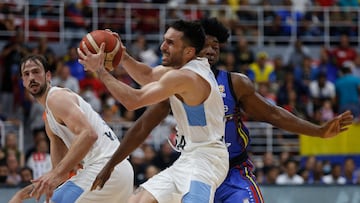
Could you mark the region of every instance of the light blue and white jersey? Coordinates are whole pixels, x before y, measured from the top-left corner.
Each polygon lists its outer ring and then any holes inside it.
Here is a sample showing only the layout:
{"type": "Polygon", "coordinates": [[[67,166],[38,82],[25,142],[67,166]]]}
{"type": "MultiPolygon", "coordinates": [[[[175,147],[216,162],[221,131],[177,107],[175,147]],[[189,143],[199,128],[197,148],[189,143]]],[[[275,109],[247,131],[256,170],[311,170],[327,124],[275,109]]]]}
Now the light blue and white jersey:
{"type": "Polygon", "coordinates": [[[207,99],[202,103],[196,106],[190,106],[181,101],[175,96],[170,96],[170,102],[172,111],[177,122],[177,132],[176,149],[183,151],[190,151],[199,146],[208,147],[206,146],[212,147],[217,144],[225,145],[223,141],[225,128],[224,117],[224,106],[215,77],[206,58],[197,58],[184,65],[181,69],[191,70],[199,75],[209,83],[211,87],[210,93],[207,99]]]}
{"type": "MultiPolygon", "coordinates": [[[[118,147],[120,143],[117,137],[110,127],[106,123],[97,112],[93,110],[91,106],[79,95],[75,94],[78,99],[78,103],[80,108],[85,115],[85,116],[98,135],[98,139],[84,158],[83,163],[85,167],[90,164],[98,161],[105,158],[110,158],[118,147]]],[[[51,131],[59,137],[60,137],[67,147],[69,149],[76,137],[66,126],[57,122],[53,115],[52,111],[48,107],[46,99],[46,107],[45,109],[47,118],[51,131]]],[[[64,88],[55,87],[51,87],[48,93],[48,97],[56,91],[72,91],[64,88]]]]}

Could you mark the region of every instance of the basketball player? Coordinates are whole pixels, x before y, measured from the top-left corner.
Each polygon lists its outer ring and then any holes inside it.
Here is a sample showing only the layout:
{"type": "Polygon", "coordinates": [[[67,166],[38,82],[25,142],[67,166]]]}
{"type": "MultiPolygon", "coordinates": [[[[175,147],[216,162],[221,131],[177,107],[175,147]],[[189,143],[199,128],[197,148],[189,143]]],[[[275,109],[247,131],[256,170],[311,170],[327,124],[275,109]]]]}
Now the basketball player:
{"type": "MultiPolygon", "coordinates": [[[[228,168],[228,153],[223,139],[224,131],[224,111],[222,99],[215,79],[206,58],[197,57],[205,42],[205,33],[199,23],[179,20],[174,22],[167,30],[164,36],[164,40],[161,46],[163,65],[152,69],[148,66],[135,60],[127,54],[123,55],[122,63],[132,69],[145,68],[150,71],[148,75],[141,74],[132,76],[142,85],[142,89],[134,89],[117,80],[108,72],[104,68],[104,45],[102,43],[99,54],[92,54],[86,48],[83,52],[78,48],[79,60],[87,69],[98,73],[100,78],[115,98],[130,110],[160,102],[169,98],[172,111],[177,122],[178,137],[177,146],[182,152],[177,161],[170,167],[156,175],[140,186],[134,194],[130,197],[129,202],[181,202],[196,202],[201,203],[212,202],[215,190],[225,178],[228,168]]],[[[127,140],[131,142],[132,138],[127,140]]]]}
{"type": "Polygon", "coordinates": [[[22,59],[21,66],[21,73],[24,86],[45,109],[46,114],[45,119],[45,125],[47,134],[50,140],[50,152],[54,168],[51,171],[32,181],[33,183],[16,193],[10,202],[15,203],[34,196],[38,200],[42,194],[46,194],[46,200],[56,203],[63,203],[84,202],[88,203],[111,202],[116,203],[128,198],[131,194],[133,189],[133,169],[129,162],[125,160],[115,167],[114,171],[102,190],[93,192],[90,192],[90,187],[96,176],[113,154],[115,150],[120,144],[115,134],[96,112],[78,95],[68,89],[53,87],[50,84],[51,75],[48,64],[44,57],[37,55],[31,55],[22,59]],[[68,179],[69,173],[78,163],[82,163],[83,169],[79,170],[76,175],[68,179]]]}
{"type": "MultiPolygon", "coordinates": [[[[229,144],[230,164],[230,170],[224,182],[217,190],[215,197],[215,202],[264,202],[259,188],[252,172],[253,165],[247,155],[246,150],[250,142],[250,137],[248,131],[241,121],[239,109],[243,109],[250,116],[256,120],[268,122],[280,128],[297,133],[324,138],[328,137],[332,137],[345,130],[347,126],[351,124],[353,117],[350,112],[345,112],[322,126],[314,125],[289,113],[285,110],[279,107],[270,105],[267,101],[256,92],[252,83],[245,75],[238,73],[231,73],[211,68],[216,75],[219,85],[224,92],[223,97],[224,103],[227,108],[226,115],[227,119],[226,123],[225,140],[229,144]]],[[[215,19],[204,19],[201,22],[206,33],[206,42],[204,48],[201,53],[207,57],[212,66],[219,61],[219,45],[226,42],[229,36],[228,31],[224,26],[215,19]]],[[[136,121],[134,125],[126,134],[124,139],[132,139],[141,143],[151,131],[152,127],[156,126],[156,122],[160,122],[166,115],[164,102],[146,110],[144,114],[136,121]]],[[[110,175],[113,167],[126,157],[127,152],[120,146],[112,158],[97,177],[92,188],[100,187],[104,184],[110,175]]],[[[141,70],[126,68],[129,73],[141,70]]]]}
{"type": "Polygon", "coordinates": [[[220,90],[222,91],[223,99],[226,111],[225,113],[226,119],[225,141],[228,145],[230,168],[227,176],[225,180],[216,191],[214,202],[219,203],[245,202],[252,203],[260,203],[264,201],[254,175],[253,174],[253,165],[247,154],[247,147],[250,142],[250,136],[248,130],[241,120],[240,110],[242,110],[250,117],[258,121],[267,122],[279,128],[296,133],[323,138],[332,137],[345,130],[352,123],[353,117],[349,110],[321,126],[315,125],[292,114],[280,107],[272,105],[256,92],[254,86],[247,76],[239,73],[229,72],[222,70],[217,70],[213,65],[219,61],[220,49],[219,45],[226,42],[229,36],[228,31],[223,25],[214,18],[201,20],[202,25],[206,33],[207,38],[205,46],[201,53],[207,57],[218,82],[220,90]]]}

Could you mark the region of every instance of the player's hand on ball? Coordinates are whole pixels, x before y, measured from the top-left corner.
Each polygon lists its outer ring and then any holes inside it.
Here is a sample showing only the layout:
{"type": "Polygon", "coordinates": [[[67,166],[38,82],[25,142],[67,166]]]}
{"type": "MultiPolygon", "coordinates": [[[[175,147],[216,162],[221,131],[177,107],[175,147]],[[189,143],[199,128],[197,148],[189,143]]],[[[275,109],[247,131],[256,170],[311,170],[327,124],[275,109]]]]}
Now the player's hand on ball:
{"type": "Polygon", "coordinates": [[[79,57],[79,63],[81,63],[84,67],[86,71],[96,72],[101,70],[104,69],[104,61],[105,55],[104,53],[105,43],[102,43],[98,52],[94,54],[91,52],[89,50],[85,44],[83,44],[83,51],[79,48],[77,48],[77,50],[79,57]]]}

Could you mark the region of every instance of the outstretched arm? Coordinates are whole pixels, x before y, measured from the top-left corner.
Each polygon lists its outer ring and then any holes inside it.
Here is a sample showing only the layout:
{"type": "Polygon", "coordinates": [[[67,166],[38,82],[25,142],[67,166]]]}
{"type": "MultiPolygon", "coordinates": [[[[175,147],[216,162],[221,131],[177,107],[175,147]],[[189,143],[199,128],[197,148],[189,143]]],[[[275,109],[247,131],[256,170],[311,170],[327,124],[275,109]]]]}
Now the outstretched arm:
{"type": "Polygon", "coordinates": [[[240,102],[243,109],[249,116],[255,120],[260,121],[267,122],[279,128],[286,130],[290,132],[312,136],[326,138],[335,136],[341,132],[347,130],[348,125],[352,124],[353,118],[352,114],[348,111],[338,116],[332,120],[320,126],[300,118],[289,112],[281,107],[269,104],[261,95],[256,92],[251,81],[245,76],[241,74],[232,73],[231,76],[232,81],[234,90],[238,100],[240,102]]]}
{"type": "Polygon", "coordinates": [[[142,143],[143,143],[152,130],[154,128],[168,115],[170,106],[168,100],[162,102],[149,107],[147,109],[142,115],[126,133],[120,145],[109,161],[101,171],[98,175],[93,183],[91,190],[93,190],[98,187],[102,188],[107,180],[108,180],[115,166],[122,161],[133,151],[142,143]]]}

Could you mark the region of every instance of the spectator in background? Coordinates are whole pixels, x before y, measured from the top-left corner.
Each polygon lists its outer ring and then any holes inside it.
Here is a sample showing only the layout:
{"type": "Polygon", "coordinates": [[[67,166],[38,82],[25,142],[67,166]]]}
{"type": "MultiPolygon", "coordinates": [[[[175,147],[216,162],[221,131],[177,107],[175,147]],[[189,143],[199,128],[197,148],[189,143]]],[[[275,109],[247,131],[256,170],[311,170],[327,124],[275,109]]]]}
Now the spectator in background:
{"type": "Polygon", "coordinates": [[[356,184],[357,178],[358,180],[358,175],[356,169],[356,164],[353,158],[349,157],[347,157],[344,162],[344,164],[343,173],[346,180],[346,184],[356,184]]]}
{"type": "Polygon", "coordinates": [[[250,79],[256,83],[271,83],[276,81],[274,69],[273,65],[266,60],[269,60],[268,55],[266,52],[262,52],[262,51],[258,53],[257,52],[256,61],[249,65],[250,69],[250,71],[254,77],[252,79],[250,75],[248,75],[250,79]]]}
{"type": "Polygon", "coordinates": [[[359,5],[359,4],[358,0],[337,0],[337,4],[340,6],[345,7],[358,7],[359,5]]]}
{"type": "Polygon", "coordinates": [[[78,62],[77,47],[77,45],[70,45],[68,49],[67,55],[65,55],[64,60],[65,64],[70,67],[70,71],[71,75],[81,82],[85,77],[85,73],[83,65],[78,62]]]}
{"type": "Polygon", "coordinates": [[[14,132],[8,132],[5,136],[5,144],[3,148],[5,155],[5,157],[7,157],[11,155],[15,155],[20,167],[24,166],[24,156],[23,152],[19,150],[18,145],[18,135],[14,132]]]}
{"type": "Polygon", "coordinates": [[[135,59],[144,63],[152,67],[155,67],[157,64],[158,66],[159,58],[156,53],[155,50],[148,46],[147,40],[144,34],[139,34],[136,38],[134,43],[129,47],[129,52],[135,59]]]}
{"type": "Polygon", "coordinates": [[[307,56],[302,59],[303,61],[299,64],[295,65],[294,73],[295,77],[296,80],[300,82],[307,88],[309,87],[310,82],[316,79],[318,75],[319,74],[317,69],[312,65],[312,58],[308,56],[307,56]]]}
{"type": "Polygon", "coordinates": [[[218,64],[218,69],[225,70],[230,72],[234,72],[245,71],[245,69],[238,70],[237,67],[235,57],[233,53],[234,52],[228,51],[224,51],[218,64]]]}
{"type": "Polygon", "coordinates": [[[329,100],[325,100],[322,104],[321,108],[320,106],[321,118],[321,123],[324,123],[334,118],[335,117],[335,113],[333,109],[333,103],[329,100]]]}
{"type": "Polygon", "coordinates": [[[294,31],[296,32],[297,27],[294,27],[299,24],[300,20],[301,19],[303,15],[302,13],[298,11],[292,10],[292,5],[293,5],[291,0],[283,0],[283,3],[276,12],[276,15],[280,16],[281,20],[281,36],[291,36],[294,31]]]}
{"type": "Polygon", "coordinates": [[[324,164],[323,166],[323,161],[317,160],[315,164],[313,175],[313,179],[312,183],[315,184],[320,184],[324,183],[322,182],[322,178],[324,174],[324,169],[323,171],[324,164]]]}
{"type": "Polygon", "coordinates": [[[100,113],[102,109],[101,101],[98,95],[96,95],[96,93],[92,88],[91,86],[87,86],[80,94],[81,97],[87,102],[88,102],[91,106],[96,112],[100,113]]]}
{"type": "Polygon", "coordinates": [[[175,127],[176,129],[176,123],[175,119],[173,115],[169,114],[166,118],[161,121],[152,131],[151,134],[150,132],[151,138],[150,143],[153,145],[157,152],[158,151],[161,149],[161,148],[164,142],[166,142],[169,138],[171,134],[176,133],[175,127]]]}
{"type": "MultiPolygon", "coordinates": [[[[80,92],[82,92],[89,88],[93,90],[96,96],[100,97],[105,93],[107,93],[107,91],[105,87],[98,79],[94,73],[89,72],[85,72],[85,78],[80,81],[79,80],[80,92]]],[[[115,71],[114,74],[117,70],[117,69],[113,70],[115,71]]]]}
{"type": "Polygon", "coordinates": [[[268,185],[274,185],[276,184],[276,180],[280,173],[280,170],[278,166],[272,165],[268,167],[267,170],[264,171],[264,179],[262,183],[268,185]]]}
{"type": "Polygon", "coordinates": [[[278,38],[274,38],[277,37],[282,36],[282,21],[281,16],[277,15],[276,14],[273,18],[274,20],[265,24],[264,27],[264,35],[270,37],[270,38],[270,40],[265,42],[267,44],[283,44],[285,43],[276,39],[278,38]],[[275,37],[273,38],[271,38],[271,37],[275,37]]]}
{"type": "Polygon", "coordinates": [[[53,74],[56,70],[56,66],[57,60],[56,55],[52,48],[49,46],[48,39],[45,35],[41,35],[43,36],[39,36],[37,40],[37,45],[32,49],[32,53],[35,54],[39,54],[45,56],[48,60],[50,66],[50,70],[53,74]]]}
{"type": "Polygon", "coordinates": [[[130,161],[133,167],[134,171],[134,185],[136,189],[138,186],[146,181],[145,176],[145,171],[147,166],[144,161],[144,155],[145,157],[143,150],[140,148],[138,148],[131,153],[129,161],[130,161]]]}
{"type": "Polygon", "coordinates": [[[49,143],[44,139],[41,140],[36,143],[36,151],[32,153],[28,159],[27,158],[26,165],[29,167],[33,170],[33,175],[35,179],[39,178],[39,177],[48,172],[52,169],[52,164],[50,154],[48,150],[49,150],[49,143]]]}
{"type": "Polygon", "coordinates": [[[151,33],[155,33],[159,32],[159,21],[160,11],[156,8],[151,7],[151,3],[147,1],[142,1],[144,2],[141,2],[143,6],[142,7],[138,7],[132,11],[133,19],[134,17],[134,22],[136,22],[135,28],[138,32],[143,33],[147,33],[147,34],[151,33]]]}
{"type": "Polygon", "coordinates": [[[3,48],[0,54],[2,61],[3,72],[1,80],[0,79],[1,84],[0,95],[1,93],[0,101],[1,105],[6,108],[1,109],[7,118],[14,117],[14,113],[18,108],[21,103],[20,78],[20,74],[19,67],[21,58],[29,53],[29,48],[25,42],[23,30],[18,29],[15,34],[14,38],[10,38],[3,48]]]}
{"type": "Polygon", "coordinates": [[[277,55],[273,58],[273,62],[274,70],[275,74],[276,82],[271,84],[271,89],[275,92],[277,92],[279,87],[284,83],[286,72],[288,69],[288,67],[284,65],[283,56],[281,55],[277,55]]]}
{"type": "Polygon", "coordinates": [[[349,40],[349,36],[346,34],[342,34],[339,39],[339,44],[331,51],[331,55],[335,61],[334,62],[339,69],[341,69],[346,61],[355,61],[356,55],[357,57],[357,52],[350,44],[349,40]]]}
{"type": "Polygon", "coordinates": [[[19,162],[15,154],[16,153],[11,153],[7,156],[6,161],[6,162],[8,169],[8,173],[6,181],[6,184],[9,186],[19,186],[17,185],[21,182],[21,178],[19,174],[20,167],[21,167],[19,162]]]}
{"type": "Polygon", "coordinates": [[[66,64],[62,62],[59,62],[58,65],[56,72],[56,74],[52,79],[52,85],[55,86],[66,88],[67,88],[75,92],[75,93],[79,93],[80,91],[79,82],[75,77],[71,75],[71,71],[69,66],[66,64]]]}
{"type": "Polygon", "coordinates": [[[300,110],[301,114],[300,115],[304,116],[306,107],[304,105],[307,100],[308,94],[308,90],[303,84],[296,80],[295,80],[293,72],[290,70],[286,70],[285,80],[282,86],[280,86],[279,90],[277,93],[277,103],[278,105],[288,109],[288,111],[292,112],[291,108],[292,109],[296,109],[300,110]]]}
{"type": "MultiPolygon", "coordinates": [[[[45,131],[45,126],[43,126],[43,128],[36,129],[32,130],[32,144],[26,152],[25,155],[25,160],[28,160],[32,153],[36,152],[36,147],[41,140],[44,140],[49,141],[45,131]]],[[[49,152],[49,149],[48,150],[49,152]]]]}
{"type": "Polygon", "coordinates": [[[346,67],[341,68],[342,76],[336,81],[335,85],[337,98],[338,108],[338,112],[340,113],[345,111],[346,110],[351,110],[352,114],[353,114],[355,119],[359,120],[360,110],[360,102],[359,98],[360,94],[360,78],[357,77],[353,75],[350,68],[345,66],[346,67]]]}
{"type": "Polygon", "coordinates": [[[276,182],[276,184],[281,185],[297,185],[302,184],[304,183],[304,179],[299,175],[297,173],[298,169],[298,165],[296,161],[291,159],[290,159],[285,162],[285,171],[277,177],[276,182]]]}
{"type": "Polygon", "coordinates": [[[336,5],[334,4],[338,1],[336,0],[315,0],[316,4],[321,6],[324,7],[330,7],[334,5],[336,5]]]}
{"type": "Polygon", "coordinates": [[[339,74],[339,70],[336,66],[331,59],[331,55],[329,51],[324,47],[320,47],[320,51],[319,56],[320,54],[319,62],[317,65],[316,69],[320,72],[326,73],[327,75],[327,80],[328,80],[333,83],[335,83],[336,79],[337,79],[339,74]]]}
{"type": "Polygon", "coordinates": [[[172,165],[175,161],[179,157],[180,153],[174,151],[174,150],[167,141],[164,141],[162,144],[160,149],[154,159],[153,164],[162,170],[163,170],[172,165]]]}
{"type": "Polygon", "coordinates": [[[322,107],[325,100],[330,101],[331,107],[335,105],[336,103],[336,96],[335,85],[331,82],[327,80],[327,78],[326,73],[322,72],[318,74],[317,79],[310,82],[309,87],[310,96],[312,100],[314,106],[314,110],[316,110],[322,107]]]}
{"type": "Polygon", "coordinates": [[[306,47],[305,47],[300,39],[296,39],[296,41],[292,44],[294,45],[288,48],[290,49],[286,51],[286,58],[285,60],[288,67],[294,68],[300,65],[301,64],[303,64],[303,62],[306,57],[310,57],[310,50],[306,47]]]}
{"type": "Polygon", "coordinates": [[[360,53],[358,53],[356,57],[354,62],[353,63],[351,62],[348,63],[350,64],[352,68],[352,72],[355,76],[360,78],[360,53]]]}
{"type": "Polygon", "coordinates": [[[315,37],[319,37],[323,36],[324,31],[323,27],[324,19],[324,13],[322,10],[316,9],[310,9],[306,11],[304,16],[301,20],[300,28],[299,33],[300,37],[304,43],[309,44],[319,44],[315,42],[313,41],[318,39],[314,38],[315,37]]]}
{"type": "Polygon", "coordinates": [[[323,183],[328,184],[339,184],[341,185],[346,184],[346,179],[341,174],[341,164],[340,164],[335,163],[331,164],[331,170],[330,174],[323,176],[322,181],[323,183]]]}
{"type": "Polygon", "coordinates": [[[30,131],[32,131],[36,129],[44,128],[45,125],[42,117],[44,110],[44,108],[39,104],[35,100],[31,95],[27,93],[31,99],[31,104],[29,116],[26,122],[29,127],[30,125],[30,131]]]}
{"type": "Polygon", "coordinates": [[[307,180],[304,182],[311,184],[314,182],[314,173],[316,162],[317,161],[315,156],[311,155],[313,156],[309,156],[306,158],[304,166],[299,170],[304,171],[308,172],[307,173],[307,180]]]}
{"type": "Polygon", "coordinates": [[[31,184],[33,182],[30,182],[34,179],[33,174],[33,170],[30,168],[26,166],[25,166],[21,168],[19,173],[21,178],[21,180],[18,186],[19,187],[24,187],[31,184]]]}
{"type": "Polygon", "coordinates": [[[116,123],[124,120],[120,115],[120,110],[118,104],[117,104],[115,99],[109,94],[104,94],[101,96],[101,100],[102,108],[101,115],[104,121],[108,123],[116,123]]]}
{"type": "Polygon", "coordinates": [[[271,93],[270,85],[272,84],[268,83],[259,83],[258,86],[258,90],[257,90],[260,95],[264,97],[266,101],[273,105],[276,105],[276,96],[272,91],[271,93]]]}
{"type": "MultiPolygon", "coordinates": [[[[238,39],[236,44],[234,47],[233,53],[235,57],[235,61],[238,67],[234,67],[238,72],[245,73],[244,70],[247,70],[249,65],[254,62],[255,58],[255,54],[254,53],[251,49],[246,38],[244,37],[238,37],[238,39]]],[[[220,57],[221,59],[221,57],[222,53],[221,52],[220,57]]]]}
{"type": "Polygon", "coordinates": [[[143,143],[141,147],[144,153],[144,162],[148,165],[152,165],[157,152],[153,146],[149,144],[143,143]]]}

